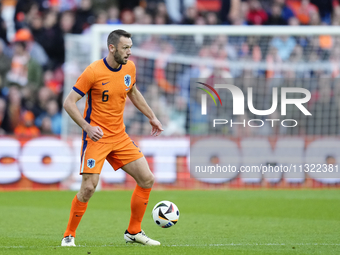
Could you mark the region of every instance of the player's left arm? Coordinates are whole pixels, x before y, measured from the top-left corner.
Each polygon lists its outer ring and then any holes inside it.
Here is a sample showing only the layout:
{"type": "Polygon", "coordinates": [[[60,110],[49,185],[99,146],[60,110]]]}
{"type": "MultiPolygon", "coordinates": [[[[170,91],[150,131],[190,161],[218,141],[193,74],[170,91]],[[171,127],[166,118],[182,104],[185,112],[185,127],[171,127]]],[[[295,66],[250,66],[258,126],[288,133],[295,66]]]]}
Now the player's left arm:
{"type": "Polygon", "coordinates": [[[163,130],[162,125],[155,115],[151,108],[150,108],[142,94],[141,94],[134,84],[133,86],[127,94],[129,98],[135,106],[138,109],[148,118],[150,123],[152,127],[151,135],[158,136],[163,130]]]}

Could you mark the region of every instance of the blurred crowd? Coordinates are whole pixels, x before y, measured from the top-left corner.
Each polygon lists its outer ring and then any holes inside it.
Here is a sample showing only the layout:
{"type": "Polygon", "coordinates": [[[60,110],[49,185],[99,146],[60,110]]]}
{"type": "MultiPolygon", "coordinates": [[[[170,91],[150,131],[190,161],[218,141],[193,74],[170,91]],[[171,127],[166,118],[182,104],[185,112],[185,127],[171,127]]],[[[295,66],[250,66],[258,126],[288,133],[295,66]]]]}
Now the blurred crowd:
{"type": "MultiPolygon", "coordinates": [[[[198,25],[329,25],[340,26],[340,6],[338,0],[169,0],[53,0],[2,0],[0,4],[1,15],[0,20],[0,134],[12,134],[29,137],[44,134],[52,134],[59,135],[61,131],[61,109],[64,78],[65,47],[64,35],[69,33],[78,34],[88,33],[91,24],[135,24],[156,25],[175,24],[198,25]]],[[[268,78],[279,77],[283,74],[271,69],[269,64],[288,61],[295,62],[325,60],[336,63],[340,62],[340,39],[325,35],[313,39],[302,37],[226,37],[204,38],[202,43],[194,47],[190,44],[186,47],[180,47],[166,40],[159,42],[149,41],[139,46],[145,49],[149,46],[162,44],[169,54],[185,50],[201,57],[210,57],[219,60],[237,61],[249,59],[256,62],[265,61],[268,65],[266,71],[257,70],[254,75],[268,78]]],[[[170,104],[175,106],[169,110],[166,122],[176,130],[176,123],[181,123],[182,131],[168,134],[188,134],[188,86],[190,77],[210,77],[210,82],[217,77],[241,77],[247,70],[209,68],[205,66],[181,66],[181,72],[172,80],[167,79],[167,69],[173,68],[170,63],[164,64],[160,61],[152,63],[154,71],[150,76],[155,78],[158,87],[143,88],[146,95],[157,109],[168,108],[167,98],[175,93],[181,96],[175,97],[170,104]],[[156,97],[159,88],[162,92],[163,97],[156,97]],[[163,102],[153,101],[153,98],[164,99],[163,102]]],[[[140,134],[142,122],[137,120],[127,124],[130,134],[140,134]]],[[[337,77],[340,72],[340,67],[317,74],[329,77],[337,77]]],[[[287,72],[285,76],[295,76],[300,74],[287,72]]],[[[147,81],[141,81],[142,87],[147,81]]]]}

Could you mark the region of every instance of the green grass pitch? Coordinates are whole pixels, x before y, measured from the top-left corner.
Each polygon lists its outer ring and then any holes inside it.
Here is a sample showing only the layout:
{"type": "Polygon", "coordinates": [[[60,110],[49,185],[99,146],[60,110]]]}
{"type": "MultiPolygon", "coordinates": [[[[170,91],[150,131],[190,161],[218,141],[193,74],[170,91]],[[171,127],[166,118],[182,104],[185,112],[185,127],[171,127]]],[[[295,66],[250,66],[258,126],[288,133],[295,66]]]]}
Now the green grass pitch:
{"type": "Polygon", "coordinates": [[[71,201],[76,193],[67,191],[39,192],[0,192],[0,254],[73,254],[196,254],[256,254],[260,255],[273,254],[321,254],[325,255],[340,254],[340,190],[235,190],[183,191],[152,191],[146,214],[142,226],[146,234],[162,243],[161,247],[149,247],[136,244],[125,244],[123,234],[128,224],[130,213],[130,197],[133,191],[104,191],[96,192],[90,202],[87,210],[77,231],[76,243],[78,247],[60,247],[60,242],[67,223],[71,201]],[[181,214],[178,223],[169,229],[159,228],[151,219],[151,211],[154,205],[161,200],[170,200],[178,206],[181,214]]]}

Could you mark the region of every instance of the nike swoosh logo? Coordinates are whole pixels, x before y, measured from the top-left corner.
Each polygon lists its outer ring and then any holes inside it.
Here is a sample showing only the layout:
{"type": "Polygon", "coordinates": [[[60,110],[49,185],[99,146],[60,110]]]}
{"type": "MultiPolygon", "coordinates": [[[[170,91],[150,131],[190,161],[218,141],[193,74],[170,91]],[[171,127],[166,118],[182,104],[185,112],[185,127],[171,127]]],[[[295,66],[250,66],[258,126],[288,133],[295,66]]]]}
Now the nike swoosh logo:
{"type": "Polygon", "coordinates": [[[109,83],[110,82],[105,82],[107,83],[102,83],[102,85],[105,85],[109,83]]]}
{"type": "Polygon", "coordinates": [[[136,239],[134,238],[129,237],[132,241],[136,241],[136,239]]]}

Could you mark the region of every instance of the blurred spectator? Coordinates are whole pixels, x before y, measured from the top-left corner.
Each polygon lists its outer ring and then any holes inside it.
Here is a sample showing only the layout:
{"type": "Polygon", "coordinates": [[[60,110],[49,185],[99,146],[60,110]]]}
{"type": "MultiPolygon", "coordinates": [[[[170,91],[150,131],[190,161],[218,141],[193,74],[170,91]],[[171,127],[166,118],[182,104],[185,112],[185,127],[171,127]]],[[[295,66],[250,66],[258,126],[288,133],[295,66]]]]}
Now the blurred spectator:
{"type": "Polygon", "coordinates": [[[310,14],[310,18],[309,25],[316,26],[320,25],[321,23],[320,17],[318,12],[311,12],[310,14]]]}
{"type": "Polygon", "coordinates": [[[34,88],[39,88],[42,84],[42,70],[41,66],[32,59],[26,48],[26,43],[18,41],[14,43],[14,53],[12,61],[11,68],[7,75],[7,79],[10,83],[14,83],[23,86],[27,85],[34,88]]]}
{"type": "MultiPolygon", "coordinates": [[[[335,46],[330,57],[331,69],[332,74],[332,78],[339,78],[340,76],[340,48],[335,46]]],[[[336,79],[336,81],[337,81],[335,85],[337,94],[337,96],[339,99],[339,100],[337,100],[339,103],[339,110],[340,108],[340,83],[339,84],[340,79],[336,79]]],[[[339,37],[338,41],[340,39],[339,37]]],[[[340,43],[336,44],[339,45],[339,44],[340,43]]]]}
{"type": "Polygon", "coordinates": [[[340,24],[340,5],[339,5],[335,7],[333,12],[332,23],[333,26],[339,26],[340,24]]]}
{"type": "Polygon", "coordinates": [[[171,76],[167,75],[169,70],[173,70],[174,66],[171,65],[167,60],[170,55],[174,52],[174,47],[169,43],[164,41],[160,41],[162,42],[159,42],[160,49],[163,54],[163,57],[159,58],[155,61],[154,75],[154,79],[155,79],[159,87],[161,87],[165,92],[170,94],[174,93],[178,90],[177,89],[174,83],[175,83],[175,78],[172,74],[171,76]]]}
{"type": "Polygon", "coordinates": [[[274,3],[271,8],[271,12],[270,13],[267,22],[266,21],[265,25],[287,25],[286,19],[282,18],[282,8],[280,4],[276,3],[274,3]]]}
{"type": "Polygon", "coordinates": [[[185,135],[186,129],[185,131],[186,113],[186,107],[187,107],[186,103],[186,99],[183,98],[179,96],[175,96],[175,102],[168,108],[169,120],[168,125],[167,125],[165,130],[164,131],[164,135],[185,135]]]}
{"type": "MultiPolygon", "coordinates": [[[[162,94],[160,93],[161,91],[157,85],[155,84],[150,84],[147,88],[147,90],[144,95],[147,101],[150,102],[150,107],[155,110],[155,112],[156,116],[160,116],[160,120],[163,125],[164,122],[165,127],[167,126],[169,119],[167,108],[168,110],[168,108],[166,100],[162,94]]],[[[145,133],[150,133],[150,128],[148,127],[147,128],[149,131],[145,133]]],[[[143,115],[143,119],[146,120],[145,118],[143,115]]],[[[144,121],[145,123],[149,121],[144,121]]]]}
{"type": "Polygon", "coordinates": [[[7,56],[5,55],[3,49],[4,51],[5,44],[0,38],[0,88],[4,86],[5,84],[5,80],[6,74],[11,68],[11,59],[7,56]]]}
{"type": "Polygon", "coordinates": [[[62,92],[62,86],[63,74],[61,70],[62,69],[57,69],[54,71],[50,70],[46,70],[44,74],[44,85],[50,89],[55,95],[57,95],[62,92]]]}
{"type": "Polygon", "coordinates": [[[313,4],[311,4],[309,0],[293,1],[295,0],[288,0],[287,3],[287,4],[293,11],[300,22],[301,24],[305,25],[309,24],[310,20],[310,17],[311,13],[316,12],[318,12],[318,8],[313,4]]]}
{"type": "Polygon", "coordinates": [[[231,22],[232,25],[248,25],[247,20],[247,16],[249,11],[249,7],[248,2],[242,1],[240,4],[239,13],[240,14],[236,15],[235,16],[231,22]]]}
{"type": "Polygon", "coordinates": [[[168,13],[166,6],[166,4],[162,2],[158,3],[157,6],[156,13],[159,15],[163,16],[165,20],[165,24],[169,24],[171,23],[168,13]]]}
{"type": "Polygon", "coordinates": [[[52,130],[53,134],[60,134],[61,130],[61,114],[59,111],[59,107],[57,101],[54,99],[52,99],[48,101],[46,105],[46,111],[42,113],[37,117],[35,122],[36,126],[41,128],[42,127],[43,119],[46,117],[50,118],[51,122],[52,130]]]}
{"type": "Polygon", "coordinates": [[[288,21],[288,25],[291,26],[299,26],[300,24],[299,20],[295,17],[291,17],[288,21]]]}
{"type": "Polygon", "coordinates": [[[281,16],[287,23],[290,18],[295,17],[294,13],[286,4],[286,0],[275,0],[274,2],[275,4],[279,4],[281,7],[282,13],[281,11],[281,16]]]}
{"type": "Polygon", "coordinates": [[[206,22],[206,20],[203,16],[199,15],[195,21],[195,25],[207,25],[206,22]]]}
{"type": "Polygon", "coordinates": [[[167,13],[166,6],[164,3],[158,3],[155,16],[154,19],[154,23],[157,24],[161,25],[162,24],[170,24],[170,19],[167,13]]]}
{"type": "Polygon", "coordinates": [[[264,9],[263,9],[259,0],[249,0],[249,11],[247,16],[247,20],[250,25],[261,25],[265,24],[268,19],[268,16],[264,9]]]}
{"type": "MultiPolygon", "coordinates": [[[[7,39],[7,29],[6,24],[2,17],[1,16],[0,14],[0,40],[1,42],[1,38],[7,45],[9,43],[7,39]]],[[[2,5],[0,1],[0,13],[2,13],[2,5]]]]}
{"type": "Polygon", "coordinates": [[[8,103],[7,112],[9,120],[9,128],[11,133],[13,132],[15,128],[19,125],[20,121],[21,111],[21,94],[19,90],[16,86],[13,86],[9,88],[8,99],[8,103]]]}
{"type": "MultiPolygon", "coordinates": [[[[183,99],[187,101],[187,104],[189,104],[190,94],[190,79],[193,77],[202,78],[206,79],[208,77],[212,74],[212,67],[209,66],[199,62],[187,69],[186,69],[182,75],[179,75],[177,83],[178,83],[180,89],[179,94],[183,99]]],[[[201,49],[199,53],[199,57],[202,58],[206,58],[210,57],[210,51],[208,47],[206,46],[201,49]]]]}
{"type": "Polygon", "coordinates": [[[25,42],[27,49],[28,50],[30,55],[36,62],[42,66],[46,66],[48,62],[48,57],[45,51],[41,45],[35,41],[29,29],[23,28],[24,29],[19,29],[16,33],[14,38],[14,42],[25,42]]]}
{"type": "Polygon", "coordinates": [[[186,9],[184,17],[182,24],[189,25],[191,25],[195,24],[195,21],[198,16],[198,13],[196,7],[190,7],[186,9]]]}
{"type": "Polygon", "coordinates": [[[232,24],[236,22],[239,19],[240,15],[241,4],[241,0],[221,0],[222,4],[221,8],[220,13],[219,13],[222,24],[232,24]]]}
{"type": "Polygon", "coordinates": [[[212,12],[208,12],[206,15],[206,24],[209,25],[217,25],[219,23],[218,18],[216,13],[212,12]]]}
{"type": "Polygon", "coordinates": [[[165,16],[160,14],[156,14],[154,20],[155,25],[163,25],[167,24],[166,18],[165,16]]]}
{"type": "Polygon", "coordinates": [[[121,21],[119,19],[119,9],[115,6],[110,6],[108,10],[108,17],[107,24],[121,24],[121,21]]]}
{"type": "Polygon", "coordinates": [[[151,25],[153,23],[153,19],[151,14],[149,13],[145,13],[145,14],[143,18],[142,24],[149,25],[151,25]]]}
{"type": "Polygon", "coordinates": [[[38,96],[37,101],[34,107],[33,112],[35,116],[38,116],[42,114],[47,111],[47,104],[50,99],[53,99],[53,93],[50,89],[46,87],[42,87],[38,92],[38,96]]]}
{"type": "Polygon", "coordinates": [[[41,128],[40,126],[41,134],[44,135],[53,135],[52,126],[52,122],[50,117],[47,116],[42,119],[41,128]]]}
{"type": "Polygon", "coordinates": [[[290,61],[291,61],[295,63],[299,62],[300,63],[304,62],[303,61],[303,49],[300,45],[296,45],[290,57],[290,61]]]}
{"type": "Polygon", "coordinates": [[[26,49],[26,43],[24,42],[19,42],[19,41],[14,43],[13,48],[14,53],[11,65],[11,69],[9,73],[8,71],[7,78],[7,79],[10,83],[14,83],[17,84],[21,86],[26,86],[28,82],[28,62],[30,58],[29,54],[26,49]]]}
{"type": "Polygon", "coordinates": [[[229,40],[230,37],[226,36],[221,36],[225,43],[223,44],[225,45],[221,45],[221,47],[224,47],[225,52],[226,50],[227,58],[231,60],[236,60],[237,58],[237,50],[234,44],[232,44],[229,40]]]}
{"type": "MultiPolygon", "coordinates": [[[[139,111],[135,109],[132,105],[131,101],[127,101],[127,108],[125,109],[125,113],[131,113],[124,116],[128,116],[132,113],[134,113],[133,118],[125,117],[123,118],[127,120],[127,133],[130,135],[150,135],[150,131],[151,131],[149,123],[147,118],[139,111]]],[[[147,90],[144,94],[145,99],[149,102],[151,108],[155,110],[155,115],[160,116],[160,120],[165,127],[166,127],[169,118],[167,110],[166,100],[163,96],[159,97],[160,93],[158,86],[155,84],[148,84],[147,90]]]]}
{"type": "Polygon", "coordinates": [[[53,11],[49,11],[45,16],[44,23],[44,27],[43,31],[44,37],[37,41],[42,45],[49,57],[49,62],[48,67],[54,69],[59,66],[61,66],[64,62],[64,41],[62,32],[58,24],[58,15],[53,11]]]}
{"type": "Polygon", "coordinates": [[[61,16],[59,25],[61,30],[63,33],[64,34],[71,33],[75,33],[75,28],[74,30],[75,22],[75,15],[74,13],[70,11],[65,11],[67,12],[63,12],[61,16]]]}
{"type": "Polygon", "coordinates": [[[39,6],[37,2],[33,0],[18,0],[17,2],[14,19],[15,19],[15,26],[16,30],[17,30],[28,27],[28,25],[33,17],[37,15],[39,11],[39,6]]]}
{"type": "Polygon", "coordinates": [[[322,22],[326,24],[331,24],[331,16],[333,12],[333,5],[338,4],[339,4],[339,1],[337,0],[336,1],[332,0],[311,0],[310,2],[315,5],[318,9],[320,17],[322,22]]]}
{"type": "MultiPolygon", "coordinates": [[[[195,6],[196,0],[165,0],[166,8],[171,21],[174,23],[183,23],[183,17],[186,16],[187,10],[190,8],[194,8],[195,10],[195,6]]],[[[192,24],[195,22],[191,23],[192,24]]]]}
{"type": "Polygon", "coordinates": [[[32,34],[36,42],[37,42],[43,47],[47,54],[49,58],[48,67],[53,69],[63,64],[64,62],[64,42],[62,32],[58,25],[57,21],[58,21],[57,13],[51,11],[45,14],[44,21],[40,14],[32,19],[31,26],[32,34]]]}
{"type": "Polygon", "coordinates": [[[271,46],[272,46],[278,50],[278,55],[280,58],[280,59],[284,61],[288,59],[290,56],[292,52],[295,47],[296,43],[295,39],[292,37],[284,36],[280,36],[282,37],[276,37],[272,39],[271,46]]]}
{"type": "Polygon", "coordinates": [[[92,0],[81,0],[80,6],[81,7],[77,9],[76,14],[75,25],[74,32],[76,33],[80,33],[91,25],[95,23],[95,17],[94,13],[92,9],[92,0]]]}
{"type": "Polygon", "coordinates": [[[144,8],[140,6],[136,6],[133,10],[135,21],[136,24],[143,24],[143,19],[145,14],[145,10],[144,8]]]}
{"type": "Polygon", "coordinates": [[[107,24],[108,16],[107,12],[104,10],[99,10],[98,12],[97,10],[96,19],[95,23],[98,24],[107,24]]]}
{"type": "Polygon", "coordinates": [[[121,20],[122,24],[133,24],[134,22],[134,16],[133,12],[129,9],[126,9],[121,12],[121,20]]]}
{"type": "Polygon", "coordinates": [[[0,135],[3,135],[7,133],[10,133],[10,125],[8,117],[6,102],[6,100],[4,98],[0,97],[0,135]]]}
{"type": "Polygon", "coordinates": [[[44,31],[43,26],[44,24],[42,15],[38,14],[39,15],[34,16],[31,21],[30,26],[30,27],[34,40],[41,43],[43,41],[44,35],[44,31]]]}
{"type": "Polygon", "coordinates": [[[34,114],[30,111],[25,111],[22,115],[22,124],[18,125],[15,129],[14,132],[16,136],[24,137],[26,138],[35,137],[39,135],[40,134],[40,130],[34,125],[34,114]]]}
{"type": "Polygon", "coordinates": [[[23,110],[27,110],[32,111],[34,108],[34,106],[36,98],[35,94],[37,91],[30,88],[26,86],[26,87],[21,88],[21,93],[22,97],[21,102],[21,107],[23,110]]]}

